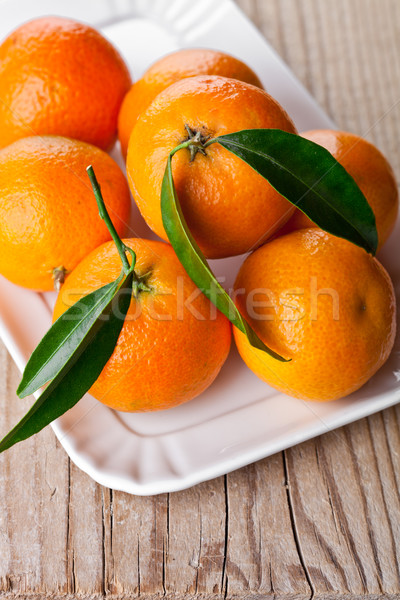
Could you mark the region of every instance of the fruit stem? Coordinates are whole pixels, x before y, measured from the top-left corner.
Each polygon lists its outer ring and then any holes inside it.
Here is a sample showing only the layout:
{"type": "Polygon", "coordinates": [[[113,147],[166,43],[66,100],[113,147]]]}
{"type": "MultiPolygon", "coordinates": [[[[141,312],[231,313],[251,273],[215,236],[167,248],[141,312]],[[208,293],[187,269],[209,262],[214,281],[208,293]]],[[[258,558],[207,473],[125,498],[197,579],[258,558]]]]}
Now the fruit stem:
{"type": "Polygon", "coordinates": [[[218,143],[218,138],[212,138],[208,140],[203,144],[204,149],[208,147],[209,146],[214,143],[218,143]]]}
{"type": "Polygon", "coordinates": [[[205,148],[209,146],[209,145],[218,141],[218,138],[209,139],[210,136],[206,136],[202,135],[200,131],[193,130],[186,123],[185,128],[188,134],[189,138],[183,142],[173,149],[170,153],[171,159],[175,153],[180,150],[185,148],[189,149],[190,153],[190,162],[193,162],[196,156],[197,152],[199,152],[204,155],[206,155],[205,148]]]}
{"type": "Polygon", "coordinates": [[[133,270],[136,260],[136,256],[133,250],[124,245],[116,230],[108,213],[101,193],[101,189],[96,177],[92,166],[90,164],[86,170],[88,174],[98,207],[100,217],[105,223],[116,246],[121,259],[124,271],[127,275],[131,270],[133,273],[133,279],[138,287],[140,282],[136,274],[133,270]],[[130,252],[133,258],[132,267],[129,263],[126,252],[130,252]]]}
{"type": "Polygon", "coordinates": [[[60,291],[61,287],[65,280],[65,276],[67,272],[67,271],[63,266],[59,266],[59,267],[53,269],[52,273],[54,284],[54,289],[58,292],[60,291]]]}
{"type": "Polygon", "coordinates": [[[176,152],[182,149],[188,148],[189,146],[193,145],[193,143],[192,139],[189,139],[184,142],[183,142],[174,148],[170,153],[171,158],[173,157],[176,152]]]}

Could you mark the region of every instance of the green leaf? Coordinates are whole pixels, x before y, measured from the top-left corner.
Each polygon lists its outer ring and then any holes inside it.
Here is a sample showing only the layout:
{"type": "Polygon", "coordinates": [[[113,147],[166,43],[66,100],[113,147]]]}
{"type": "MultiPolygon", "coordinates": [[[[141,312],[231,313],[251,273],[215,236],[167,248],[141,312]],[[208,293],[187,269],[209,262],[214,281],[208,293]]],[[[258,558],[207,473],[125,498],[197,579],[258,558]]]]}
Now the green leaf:
{"type": "Polygon", "coordinates": [[[332,234],[343,238],[363,248],[370,253],[375,254],[378,241],[374,214],[365,197],[354,180],[326,149],[300,136],[275,129],[244,130],[214,138],[211,143],[217,142],[225,148],[239,157],[265,178],[278,192],[301,210],[319,227],[332,234]]]}
{"type": "MultiPolygon", "coordinates": [[[[38,432],[75,405],[90,388],[96,380],[113,352],[131,301],[133,274],[133,268],[123,278],[119,278],[119,283],[113,297],[109,301],[93,325],[89,335],[82,340],[80,347],[85,346],[79,355],[79,361],[74,354],[46,388],[28,412],[14,428],[3,439],[0,443],[0,453],[19,442],[38,432]]],[[[83,299],[74,305],[76,306],[81,303],[83,299]]]]}
{"type": "Polygon", "coordinates": [[[169,240],[185,270],[196,285],[217,308],[240,330],[246,334],[251,345],[266,352],[273,357],[281,361],[286,360],[266,346],[240,314],[232,300],[216,279],[205,258],[190,232],[183,216],[172,177],[171,156],[169,156],[162,184],[161,197],[161,208],[164,227],[169,240]]]}
{"type": "Polygon", "coordinates": [[[18,396],[22,398],[33,393],[61,372],[64,366],[72,357],[76,360],[82,353],[95,331],[92,327],[105,308],[113,297],[120,284],[121,277],[82,298],[58,318],[36,347],[27,364],[17,391],[18,396]]]}

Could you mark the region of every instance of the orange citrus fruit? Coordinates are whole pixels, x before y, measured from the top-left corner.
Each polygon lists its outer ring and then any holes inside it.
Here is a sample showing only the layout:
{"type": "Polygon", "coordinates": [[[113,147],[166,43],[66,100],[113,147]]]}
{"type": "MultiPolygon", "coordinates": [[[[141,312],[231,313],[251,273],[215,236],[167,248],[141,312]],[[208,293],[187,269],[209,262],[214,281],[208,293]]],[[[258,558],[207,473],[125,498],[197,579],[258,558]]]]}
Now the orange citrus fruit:
{"type": "Polygon", "coordinates": [[[59,277],[75,268],[82,258],[100,244],[110,239],[110,235],[105,225],[99,217],[96,203],[86,171],[87,166],[92,165],[99,179],[107,208],[118,232],[123,235],[129,218],[131,201],[128,186],[122,171],[108,154],[94,146],[78,141],[56,136],[23,138],[0,150],[0,273],[14,283],[37,290],[49,290],[53,288],[55,274],[59,277]]]}
{"type": "Polygon", "coordinates": [[[244,361],[259,377],[282,392],[302,399],[325,401],[341,398],[360,388],[386,361],[393,346],[396,326],[396,308],[393,284],[383,266],[373,257],[349,242],[326,233],[319,229],[312,228],[297,231],[269,242],[249,256],[242,265],[235,283],[236,302],[241,313],[247,318],[263,341],[271,348],[292,361],[286,363],[277,361],[261,351],[252,347],[240,331],[234,330],[236,344],[244,361]]]}
{"type": "MultiPolygon", "coordinates": [[[[139,118],[130,137],[127,161],[128,180],[135,200],[147,224],[163,239],[167,239],[162,220],[160,205],[161,185],[169,152],[192,135],[197,134],[206,139],[243,129],[264,128],[276,128],[295,133],[295,126],[280,105],[266,92],[254,86],[237,80],[216,76],[199,76],[180,80],[161,92],[139,118]]],[[[185,219],[195,239],[208,258],[220,258],[244,253],[260,245],[280,227],[292,214],[294,207],[268,184],[265,179],[239,158],[216,143],[206,148],[205,155],[198,152],[192,161],[188,149],[180,150],[174,157],[172,163],[174,181],[185,219]]]]}
{"type": "Polygon", "coordinates": [[[230,55],[220,51],[209,49],[183,49],[162,57],[147,69],[141,79],[134,83],[125,97],[121,107],[118,122],[118,130],[122,153],[126,156],[130,134],[139,116],[149,105],[160,92],[176,81],[189,77],[200,75],[218,75],[240,80],[262,88],[262,84],[257,76],[245,63],[230,55]]]}
{"type": "MultiPolygon", "coordinates": [[[[326,148],[350,174],[363,192],[375,215],[378,234],[379,249],[385,243],[393,229],[397,217],[399,200],[396,180],[392,168],[384,156],[375,146],[359,136],[344,131],[326,130],[314,130],[300,134],[304,137],[326,148]]],[[[297,209],[282,229],[278,231],[276,235],[284,235],[292,231],[316,226],[304,213],[297,209]]]]}
{"type": "MultiPolygon", "coordinates": [[[[214,380],[228,355],[231,337],[231,327],[229,321],[209,302],[187,275],[170,245],[164,243],[139,239],[130,239],[123,242],[133,249],[137,257],[135,272],[145,283],[149,291],[141,291],[132,298],[125,322],[113,353],[90,392],[95,398],[114,409],[124,411],[152,411],[170,408],[194,398],[206,389],[214,380]]],[[[67,308],[81,297],[117,278],[121,271],[121,261],[114,244],[109,242],[94,250],[77,266],[61,289],[54,310],[54,319],[58,318],[67,308]]]]}
{"type": "Polygon", "coordinates": [[[34,135],[53,134],[76,138],[93,144],[107,150],[116,139],[118,112],[124,96],[130,87],[131,80],[127,67],[116,49],[98,32],[87,25],[62,17],[43,17],[24,24],[11,33],[3,42],[0,47],[0,149],[20,138],[34,135]]]}

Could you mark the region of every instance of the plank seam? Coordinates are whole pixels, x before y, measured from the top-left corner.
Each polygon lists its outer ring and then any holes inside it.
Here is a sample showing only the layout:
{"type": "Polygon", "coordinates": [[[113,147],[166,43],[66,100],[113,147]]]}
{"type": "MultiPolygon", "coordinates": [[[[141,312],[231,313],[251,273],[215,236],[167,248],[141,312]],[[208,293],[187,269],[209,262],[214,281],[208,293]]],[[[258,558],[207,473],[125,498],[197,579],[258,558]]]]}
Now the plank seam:
{"type": "Polygon", "coordinates": [[[301,546],[300,538],[296,527],[294,511],[290,485],[286,451],[283,451],[283,464],[285,480],[285,486],[291,526],[294,540],[300,563],[302,567],[311,592],[309,600],[313,600],[315,593],[315,589],[310,574],[306,565],[301,546]]]}
{"type": "Polygon", "coordinates": [[[222,568],[221,583],[221,592],[223,592],[223,597],[226,598],[228,590],[228,578],[226,572],[227,563],[228,543],[229,519],[229,505],[228,494],[227,475],[224,475],[224,482],[225,504],[225,528],[224,551],[224,556],[222,568]]]}

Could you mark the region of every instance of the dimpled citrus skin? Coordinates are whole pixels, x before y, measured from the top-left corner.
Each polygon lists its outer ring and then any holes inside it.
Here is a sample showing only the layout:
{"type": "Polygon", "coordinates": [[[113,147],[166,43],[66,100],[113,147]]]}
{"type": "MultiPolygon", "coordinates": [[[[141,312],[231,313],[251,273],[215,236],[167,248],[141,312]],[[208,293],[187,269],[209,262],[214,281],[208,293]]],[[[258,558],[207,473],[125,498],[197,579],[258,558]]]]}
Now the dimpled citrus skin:
{"type": "MultiPolygon", "coordinates": [[[[213,137],[243,129],[264,128],[276,128],[295,133],[294,125],[280,105],[263,90],[244,82],[217,76],[199,76],[181,80],[160,93],[138,120],[130,138],[127,161],[128,180],[135,200],[148,225],[163,239],[167,239],[162,222],[160,203],[161,185],[169,152],[188,137],[185,126],[213,137]]],[[[173,177],[184,216],[195,239],[208,258],[219,258],[241,254],[258,246],[276,231],[292,214],[294,207],[271,187],[266,180],[240,159],[218,144],[213,144],[206,149],[206,156],[198,153],[192,163],[188,149],[179,150],[172,160],[173,177]]]]}
{"type": "Polygon", "coordinates": [[[62,265],[68,271],[73,270],[83,257],[100,244],[112,238],[99,216],[95,198],[85,168],[92,165],[100,183],[107,208],[118,232],[123,236],[129,219],[131,202],[128,185],[122,172],[110,156],[97,147],[78,141],[56,136],[23,138],[0,150],[0,273],[11,281],[22,286],[41,291],[54,289],[52,270],[62,265]]]}
{"type": "MultiPolygon", "coordinates": [[[[123,242],[135,251],[137,258],[135,272],[140,276],[148,274],[146,282],[151,291],[139,293],[138,299],[133,298],[115,350],[90,392],[95,398],[115,409],[125,411],[150,411],[170,408],[194,398],[206,389],[214,380],[228,355],[231,338],[231,327],[229,322],[199,291],[184,270],[170,245],[160,242],[136,239],[130,239],[123,242]]],[[[54,310],[54,319],[61,315],[71,303],[75,302],[82,296],[106,284],[116,278],[121,271],[121,261],[113,243],[106,243],[95,250],[81,262],[67,280],[60,292],[54,310]]]]}
{"type": "Polygon", "coordinates": [[[118,131],[122,154],[126,156],[130,134],[139,116],[149,105],[160,92],[176,81],[189,77],[201,75],[218,75],[240,80],[262,88],[262,84],[257,76],[245,63],[234,57],[220,51],[209,49],[183,49],[162,57],[147,69],[142,78],[135,82],[125,97],[121,107],[118,122],[118,131]]]}
{"type": "Polygon", "coordinates": [[[128,69],[118,52],[99,32],[84,24],[62,17],[43,17],[23,24],[6,38],[0,47],[0,148],[5,146],[20,138],[34,135],[53,134],[80,139],[98,146],[103,149],[108,149],[116,138],[118,112],[124,96],[130,87],[131,81],[128,69]]]}
{"type": "MultiPolygon", "coordinates": [[[[364,194],[375,215],[378,234],[379,248],[385,243],[393,229],[397,218],[399,201],[397,184],[392,168],[384,156],[375,146],[359,136],[344,131],[326,130],[312,130],[300,135],[326,148],[344,167],[356,182],[364,194]]],[[[297,209],[282,229],[278,231],[276,235],[284,235],[292,231],[317,226],[303,213],[297,209]]]]}
{"type": "Polygon", "coordinates": [[[247,318],[267,345],[292,361],[282,363],[251,347],[241,332],[234,330],[236,344],[244,361],[259,377],[282,392],[298,398],[317,401],[334,400],[343,397],[360,388],[386,361],[393,346],[396,327],[396,307],[393,285],[388,274],[379,262],[363,250],[342,239],[330,235],[318,229],[313,228],[297,231],[269,242],[249,256],[240,269],[235,284],[238,308],[247,318]],[[253,301],[269,303],[269,307],[255,305],[251,312],[251,297],[246,301],[251,290],[270,290],[268,296],[255,292],[253,301]]]}

